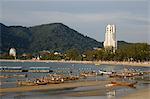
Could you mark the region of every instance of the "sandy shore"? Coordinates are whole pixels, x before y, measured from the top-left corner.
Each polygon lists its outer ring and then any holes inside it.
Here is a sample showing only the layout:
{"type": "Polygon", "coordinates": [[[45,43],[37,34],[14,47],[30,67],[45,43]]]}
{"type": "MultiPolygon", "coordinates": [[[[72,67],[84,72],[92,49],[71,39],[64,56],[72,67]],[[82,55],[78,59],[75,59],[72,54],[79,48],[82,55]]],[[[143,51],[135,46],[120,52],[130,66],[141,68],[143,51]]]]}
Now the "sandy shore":
{"type": "Polygon", "coordinates": [[[141,90],[140,90],[136,92],[123,97],[120,99],[146,99],[150,98],[150,88],[145,89],[141,90]]]}
{"type": "MultiPolygon", "coordinates": [[[[45,90],[52,90],[59,89],[74,88],[78,87],[93,86],[103,86],[109,82],[110,81],[90,81],[86,82],[76,82],[70,83],[54,84],[45,85],[37,86],[28,86],[13,88],[1,88],[0,90],[0,94],[1,92],[0,96],[4,94],[4,92],[21,92],[30,91],[45,90]]],[[[119,97],[119,99],[148,99],[150,96],[150,88],[145,88],[147,89],[142,89],[138,91],[132,93],[124,96],[123,97],[119,97]]],[[[73,93],[69,94],[66,94],[64,95],[77,97],[88,96],[100,96],[105,94],[107,92],[104,90],[99,90],[101,91],[95,90],[91,90],[93,91],[86,91],[73,93]]]]}
{"type": "MultiPolygon", "coordinates": [[[[130,94],[128,94],[122,97],[114,98],[116,97],[110,98],[113,99],[148,99],[150,96],[150,88],[146,88],[148,89],[142,89],[136,92],[134,92],[130,94]]],[[[66,94],[64,95],[77,97],[88,96],[101,96],[106,94],[106,91],[104,90],[90,90],[92,91],[87,91],[72,93],[66,94]]]]}
{"type": "Polygon", "coordinates": [[[48,62],[46,63],[50,62],[54,62],[67,63],[76,63],[89,64],[93,64],[98,65],[102,64],[117,65],[122,65],[137,66],[143,66],[150,67],[150,61],[148,62],[124,62],[110,61],[69,61],[59,60],[61,61],[57,60],[4,60],[0,59],[0,62],[48,62]]]}
{"type": "Polygon", "coordinates": [[[109,82],[107,81],[87,81],[89,82],[85,81],[83,82],[76,82],[68,83],[54,84],[45,85],[35,86],[27,86],[12,88],[0,88],[0,93],[7,92],[22,92],[29,91],[44,90],[50,90],[59,89],[74,88],[78,87],[89,86],[102,85],[103,83],[103,85],[109,82]]]}

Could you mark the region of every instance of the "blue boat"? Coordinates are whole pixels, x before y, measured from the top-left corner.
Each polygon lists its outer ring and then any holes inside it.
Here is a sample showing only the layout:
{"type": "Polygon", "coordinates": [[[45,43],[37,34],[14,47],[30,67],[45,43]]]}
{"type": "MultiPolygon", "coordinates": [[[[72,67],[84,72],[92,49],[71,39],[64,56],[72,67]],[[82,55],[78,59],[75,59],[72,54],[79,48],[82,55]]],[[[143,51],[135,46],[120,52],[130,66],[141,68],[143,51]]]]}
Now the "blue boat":
{"type": "Polygon", "coordinates": [[[11,67],[4,66],[0,67],[0,72],[22,72],[22,67],[11,67]]]}

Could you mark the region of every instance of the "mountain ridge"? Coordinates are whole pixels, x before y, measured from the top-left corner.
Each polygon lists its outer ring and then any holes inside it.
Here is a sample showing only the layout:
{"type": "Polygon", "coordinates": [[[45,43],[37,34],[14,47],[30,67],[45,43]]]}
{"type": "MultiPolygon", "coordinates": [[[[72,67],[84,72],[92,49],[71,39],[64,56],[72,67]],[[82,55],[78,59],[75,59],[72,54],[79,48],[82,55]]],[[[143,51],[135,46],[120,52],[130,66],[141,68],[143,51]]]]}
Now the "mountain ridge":
{"type": "Polygon", "coordinates": [[[1,34],[1,42],[0,47],[3,52],[7,52],[9,49],[9,48],[13,47],[20,51],[21,53],[26,52],[34,52],[43,50],[58,51],[63,52],[69,49],[75,48],[79,50],[80,52],[91,49],[94,47],[102,47],[102,43],[95,40],[89,37],[85,36],[77,31],[67,26],[62,23],[54,23],[38,25],[30,27],[20,26],[7,26],[1,23],[0,22],[1,31],[0,36],[1,34]]]}

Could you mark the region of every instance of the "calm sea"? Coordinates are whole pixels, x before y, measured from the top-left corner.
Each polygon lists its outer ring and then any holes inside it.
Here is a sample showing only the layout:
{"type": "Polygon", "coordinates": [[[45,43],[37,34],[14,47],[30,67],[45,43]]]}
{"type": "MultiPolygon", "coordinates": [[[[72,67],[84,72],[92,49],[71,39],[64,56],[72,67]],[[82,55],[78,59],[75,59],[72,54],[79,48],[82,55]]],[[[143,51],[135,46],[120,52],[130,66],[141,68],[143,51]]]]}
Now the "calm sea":
{"type": "MultiPolygon", "coordinates": [[[[138,84],[136,88],[116,88],[110,91],[103,86],[83,87],[76,88],[72,89],[54,90],[37,91],[27,92],[22,92],[2,93],[1,96],[2,99],[42,99],[40,98],[47,99],[111,99],[117,97],[123,96],[131,92],[136,92],[136,91],[144,88],[149,86],[149,83],[148,85],[147,81],[149,75],[146,75],[141,78],[137,79],[126,79],[124,80],[138,81],[138,84]],[[78,93],[84,93],[81,97],[71,96],[72,92],[73,94],[78,93]],[[97,95],[93,96],[94,95],[88,96],[90,95],[86,93],[94,93],[97,95]],[[114,93],[115,91],[115,95],[111,95],[108,93],[114,93]]],[[[149,67],[124,66],[120,65],[106,65],[102,64],[98,65],[92,64],[79,64],[67,63],[47,62],[1,62],[1,67],[5,66],[14,67],[21,67],[27,70],[31,67],[50,67],[50,69],[54,71],[53,73],[69,75],[71,70],[71,73],[74,75],[79,75],[80,72],[87,71],[94,71],[98,72],[99,70],[108,71],[115,71],[119,72],[123,70],[125,68],[127,68],[129,70],[142,72],[140,71],[149,71],[150,69],[149,67]]],[[[42,77],[47,75],[49,73],[32,73],[26,72],[18,73],[20,72],[16,73],[1,73],[1,75],[8,75],[21,74],[25,74],[28,76],[26,77],[16,77],[4,79],[1,79],[1,88],[18,87],[16,84],[16,81],[21,80],[33,79],[42,77]]],[[[109,78],[106,76],[99,76],[97,77],[91,77],[87,79],[86,80],[86,81],[91,80],[105,80],[109,78]]]]}

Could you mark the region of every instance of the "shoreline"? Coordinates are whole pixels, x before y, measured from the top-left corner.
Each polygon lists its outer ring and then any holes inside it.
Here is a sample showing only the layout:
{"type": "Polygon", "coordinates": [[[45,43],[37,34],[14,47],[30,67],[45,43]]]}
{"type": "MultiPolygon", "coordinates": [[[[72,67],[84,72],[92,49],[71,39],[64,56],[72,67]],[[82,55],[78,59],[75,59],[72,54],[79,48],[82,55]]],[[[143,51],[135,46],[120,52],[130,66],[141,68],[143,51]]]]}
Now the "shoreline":
{"type": "MultiPolygon", "coordinates": [[[[26,86],[11,88],[0,88],[0,94],[1,92],[0,96],[6,94],[4,93],[19,92],[26,92],[44,90],[55,90],[62,89],[75,88],[79,87],[94,86],[100,86],[98,85],[102,86],[106,85],[109,81],[89,81],[87,82],[83,81],[81,82],[71,82],[67,83],[55,84],[44,85],[34,86],[26,86]]],[[[150,97],[150,88],[147,88],[143,89],[136,91],[132,93],[127,94],[124,96],[118,97],[121,99],[143,99],[145,97],[150,97]]],[[[91,93],[87,92],[82,92],[70,94],[66,94],[67,96],[71,96],[80,97],[87,95],[92,96],[99,96],[100,94],[99,92],[95,91],[91,92],[93,93],[89,92],[91,93]]]]}
{"type": "Polygon", "coordinates": [[[48,62],[46,63],[52,62],[67,63],[75,63],[88,64],[92,64],[99,65],[103,64],[112,65],[121,65],[136,66],[143,66],[150,67],[150,61],[148,62],[124,62],[110,61],[71,61],[57,60],[12,60],[0,59],[0,62],[48,62]]]}
{"type": "Polygon", "coordinates": [[[34,86],[26,86],[11,88],[0,88],[0,93],[11,92],[24,92],[31,91],[46,90],[54,90],[59,89],[74,88],[79,87],[92,86],[101,85],[105,85],[105,84],[109,82],[107,81],[91,81],[85,82],[87,81],[83,81],[81,82],[71,82],[67,83],[55,84],[44,85],[34,86]]]}

